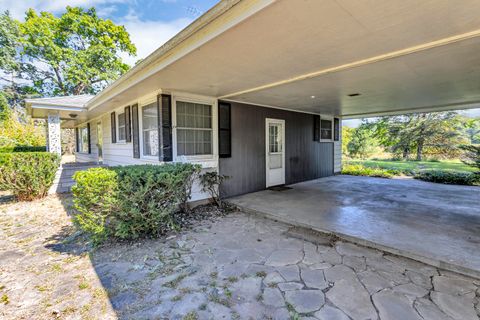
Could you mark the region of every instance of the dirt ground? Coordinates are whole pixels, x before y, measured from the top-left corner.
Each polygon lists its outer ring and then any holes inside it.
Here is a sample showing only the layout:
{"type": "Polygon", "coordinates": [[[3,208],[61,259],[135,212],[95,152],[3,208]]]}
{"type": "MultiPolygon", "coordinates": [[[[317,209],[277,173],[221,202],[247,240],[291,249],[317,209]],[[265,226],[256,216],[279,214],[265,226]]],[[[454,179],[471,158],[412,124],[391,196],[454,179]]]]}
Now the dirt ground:
{"type": "Polygon", "coordinates": [[[480,312],[480,281],[378,251],[331,239],[316,237],[309,239],[303,238],[287,225],[237,212],[197,222],[191,229],[164,238],[123,243],[113,243],[93,250],[83,236],[75,231],[68,215],[71,210],[71,196],[52,196],[29,203],[0,202],[0,319],[299,319],[430,319],[434,320],[477,319],[480,312]]]}

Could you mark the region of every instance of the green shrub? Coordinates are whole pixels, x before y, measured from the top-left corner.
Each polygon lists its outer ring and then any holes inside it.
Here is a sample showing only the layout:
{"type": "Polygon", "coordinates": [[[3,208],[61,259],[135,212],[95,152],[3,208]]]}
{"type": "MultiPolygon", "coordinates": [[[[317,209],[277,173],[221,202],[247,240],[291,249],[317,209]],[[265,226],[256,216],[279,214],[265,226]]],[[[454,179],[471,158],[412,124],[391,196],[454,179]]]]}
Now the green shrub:
{"type": "Polygon", "coordinates": [[[17,200],[25,201],[29,201],[46,196],[54,180],[56,172],[60,164],[60,159],[58,155],[52,153],[40,152],[17,152],[13,153],[0,153],[0,190],[7,190],[11,191],[17,200]]]}
{"type": "Polygon", "coordinates": [[[464,185],[480,185],[480,176],[474,173],[454,171],[427,170],[426,170],[415,173],[414,178],[425,181],[437,183],[451,184],[464,185]]]}
{"type": "Polygon", "coordinates": [[[133,239],[145,236],[157,236],[175,228],[172,216],[179,206],[190,195],[192,178],[200,169],[198,165],[180,164],[144,165],[104,168],[96,168],[76,173],[74,177],[76,184],[72,189],[74,197],[74,203],[77,213],[74,219],[80,228],[90,234],[95,242],[100,242],[109,236],[125,239],[133,239]]]}
{"type": "Polygon", "coordinates": [[[46,146],[14,146],[10,147],[0,147],[0,153],[20,152],[46,152],[46,146]]]}
{"type": "Polygon", "coordinates": [[[187,198],[186,194],[190,192],[192,176],[199,171],[199,166],[185,163],[180,164],[148,165],[117,167],[113,169],[118,173],[119,187],[119,208],[115,215],[116,221],[115,236],[123,239],[130,238],[137,238],[143,235],[149,235],[156,236],[175,228],[171,216],[179,205],[187,198]]]}
{"type": "Polygon", "coordinates": [[[77,212],[73,219],[74,223],[81,229],[90,234],[94,243],[99,243],[105,240],[108,236],[109,229],[107,223],[111,222],[107,220],[116,209],[118,205],[118,191],[117,174],[115,171],[105,168],[92,168],[85,171],[79,171],[75,173],[73,177],[76,183],[72,188],[72,192],[74,197],[74,206],[77,212]]]}
{"type": "Polygon", "coordinates": [[[399,172],[395,170],[388,170],[379,168],[367,167],[360,165],[345,165],[343,168],[341,173],[347,175],[364,176],[379,177],[386,178],[390,178],[394,176],[399,174],[399,172]]]}
{"type": "Polygon", "coordinates": [[[222,175],[215,171],[206,172],[199,177],[200,183],[202,187],[202,191],[209,193],[216,206],[222,207],[222,202],[220,198],[220,186],[225,180],[229,178],[228,176],[222,175]]]}

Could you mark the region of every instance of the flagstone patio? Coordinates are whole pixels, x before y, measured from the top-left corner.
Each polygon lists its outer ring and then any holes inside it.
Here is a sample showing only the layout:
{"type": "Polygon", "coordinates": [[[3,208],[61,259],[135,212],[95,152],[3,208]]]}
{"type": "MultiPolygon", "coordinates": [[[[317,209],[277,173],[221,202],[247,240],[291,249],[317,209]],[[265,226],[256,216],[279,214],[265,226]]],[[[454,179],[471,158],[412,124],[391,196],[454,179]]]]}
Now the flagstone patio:
{"type": "Polygon", "coordinates": [[[70,197],[50,197],[45,200],[29,203],[3,204],[0,208],[0,319],[44,319],[48,318],[77,319],[83,318],[112,319],[376,319],[478,319],[480,312],[480,281],[394,255],[325,237],[280,223],[238,212],[201,223],[190,230],[162,239],[112,244],[91,252],[83,244],[80,238],[72,236],[71,224],[64,208],[69,208],[70,197]]]}

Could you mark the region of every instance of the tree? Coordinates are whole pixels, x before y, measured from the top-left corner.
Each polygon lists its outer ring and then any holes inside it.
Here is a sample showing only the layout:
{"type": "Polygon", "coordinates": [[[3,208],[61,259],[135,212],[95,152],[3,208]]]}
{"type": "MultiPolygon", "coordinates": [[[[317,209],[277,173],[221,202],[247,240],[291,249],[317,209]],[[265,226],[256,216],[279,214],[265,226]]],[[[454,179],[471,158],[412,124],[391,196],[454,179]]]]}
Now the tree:
{"type": "Polygon", "coordinates": [[[353,133],[355,130],[356,129],[345,126],[342,126],[342,153],[343,155],[347,155],[348,153],[348,144],[350,143],[353,133]]]}
{"type": "Polygon", "coordinates": [[[445,152],[450,149],[455,148],[459,141],[458,120],[456,112],[438,112],[436,113],[415,113],[406,115],[382,117],[374,124],[375,128],[376,136],[384,147],[390,148],[393,153],[400,154],[404,160],[408,160],[411,153],[416,153],[416,160],[421,161],[423,158],[425,148],[434,148],[437,150],[445,152]]]}
{"type": "Polygon", "coordinates": [[[477,169],[476,175],[480,175],[480,145],[463,145],[459,147],[465,152],[462,162],[477,169]]]}
{"type": "Polygon", "coordinates": [[[349,155],[355,158],[359,157],[363,159],[368,157],[372,155],[378,151],[378,142],[372,129],[370,124],[365,120],[359,127],[353,130],[350,141],[347,146],[348,151],[349,155]]]}
{"type": "Polygon", "coordinates": [[[65,13],[59,17],[47,12],[42,12],[38,14],[31,8],[26,13],[25,23],[19,23],[21,35],[21,48],[20,53],[22,57],[21,76],[32,83],[33,88],[39,93],[46,96],[57,95],[75,95],[88,93],[94,94],[101,90],[110,82],[116,79],[128,70],[129,66],[121,61],[120,53],[135,55],[136,49],[124,27],[115,25],[111,20],[105,20],[98,17],[94,7],[87,10],[77,7],[67,7],[65,13]]]}
{"type": "MultiPolygon", "coordinates": [[[[20,39],[20,35],[19,31],[18,26],[14,20],[13,20],[8,11],[3,12],[5,13],[0,14],[0,69],[6,73],[9,73],[18,70],[19,66],[17,59],[17,49],[20,39]]],[[[7,81],[11,81],[3,76],[1,80],[7,81]]]]}
{"type": "Polygon", "coordinates": [[[463,122],[463,126],[466,134],[471,144],[479,144],[480,142],[480,118],[476,118],[472,119],[468,118],[465,118],[463,122]]]}

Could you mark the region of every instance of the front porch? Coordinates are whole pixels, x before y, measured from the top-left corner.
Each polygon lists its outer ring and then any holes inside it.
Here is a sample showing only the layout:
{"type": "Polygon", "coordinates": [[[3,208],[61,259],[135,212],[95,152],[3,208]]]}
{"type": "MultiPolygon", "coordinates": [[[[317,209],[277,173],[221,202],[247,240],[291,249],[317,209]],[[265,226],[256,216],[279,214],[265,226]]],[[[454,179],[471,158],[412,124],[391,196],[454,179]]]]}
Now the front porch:
{"type": "Polygon", "coordinates": [[[478,188],[436,184],[407,179],[387,179],[345,176],[334,176],[291,185],[281,191],[265,190],[228,199],[244,211],[263,215],[270,218],[323,233],[333,234],[343,239],[392,253],[408,257],[428,264],[469,275],[479,277],[480,273],[480,209],[478,205],[478,188]]]}

